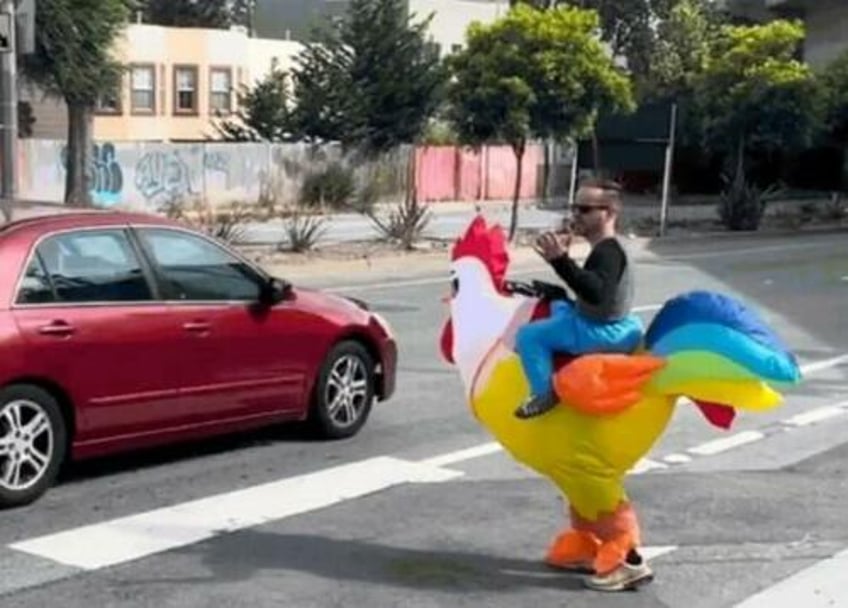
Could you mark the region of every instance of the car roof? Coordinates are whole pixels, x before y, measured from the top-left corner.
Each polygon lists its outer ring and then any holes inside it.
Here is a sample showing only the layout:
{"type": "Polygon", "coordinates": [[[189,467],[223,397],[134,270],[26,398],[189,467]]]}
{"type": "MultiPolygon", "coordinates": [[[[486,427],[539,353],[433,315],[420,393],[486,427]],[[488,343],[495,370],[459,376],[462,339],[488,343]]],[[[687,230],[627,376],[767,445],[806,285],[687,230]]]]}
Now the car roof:
{"type": "Polygon", "coordinates": [[[0,226],[0,241],[12,235],[22,236],[22,232],[34,237],[52,232],[95,227],[122,226],[129,224],[139,224],[169,227],[178,227],[187,228],[184,224],[162,216],[148,213],[110,210],[91,210],[58,211],[41,215],[19,219],[0,226]]]}

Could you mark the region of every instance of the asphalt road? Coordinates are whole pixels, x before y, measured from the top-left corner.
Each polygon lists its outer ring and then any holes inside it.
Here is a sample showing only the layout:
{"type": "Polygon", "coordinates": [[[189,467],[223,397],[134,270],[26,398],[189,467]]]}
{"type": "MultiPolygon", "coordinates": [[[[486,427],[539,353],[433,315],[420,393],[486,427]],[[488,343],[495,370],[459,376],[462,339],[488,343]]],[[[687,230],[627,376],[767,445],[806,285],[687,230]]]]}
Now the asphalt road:
{"type": "MultiPolygon", "coordinates": [[[[64,481],[34,506],[0,513],[0,607],[218,607],[453,606],[683,607],[848,606],[846,502],[848,494],[848,323],[838,321],[848,302],[848,239],[843,232],[790,239],[721,239],[651,248],[638,253],[638,301],[648,321],[653,305],[691,288],[713,288],[740,296],[759,309],[796,351],[808,376],[775,413],[742,417],[730,433],[719,432],[682,404],[665,436],[627,486],[639,511],[657,580],[639,592],[610,597],[583,590],[576,577],[549,572],[540,563],[545,547],[562,523],[562,504],[551,486],[508,459],[476,424],[463,403],[457,375],[437,358],[438,335],[444,316],[444,276],[345,288],[346,292],[367,299],[393,323],[402,346],[399,392],[391,402],[378,406],[363,433],[348,442],[323,443],[307,440],[292,426],[197,445],[76,466],[64,481]]],[[[537,266],[513,269],[547,277],[545,270],[537,266]]]]}

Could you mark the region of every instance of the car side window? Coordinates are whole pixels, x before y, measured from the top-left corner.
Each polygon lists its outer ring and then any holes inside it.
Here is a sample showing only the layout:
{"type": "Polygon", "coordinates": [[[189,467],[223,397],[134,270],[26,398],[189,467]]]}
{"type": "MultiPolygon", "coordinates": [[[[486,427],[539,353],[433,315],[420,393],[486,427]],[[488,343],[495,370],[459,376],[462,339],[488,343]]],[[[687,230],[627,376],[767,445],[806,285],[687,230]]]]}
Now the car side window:
{"type": "Polygon", "coordinates": [[[51,283],[59,302],[68,303],[107,302],[132,302],[153,300],[153,294],[143,273],[141,264],[126,235],[122,230],[84,230],[50,237],[39,245],[27,269],[18,298],[18,303],[38,303],[38,299],[49,302],[54,300],[51,290],[51,283]]]}
{"type": "Polygon", "coordinates": [[[249,266],[222,248],[201,237],[177,230],[157,229],[142,229],[139,233],[164,283],[163,288],[167,299],[187,301],[255,301],[259,295],[260,285],[259,278],[249,266]]]}
{"type": "Polygon", "coordinates": [[[20,285],[17,300],[17,304],[42,304],[55,302],[55,295],[50,280],[39,256],[34,255],[31,259],[20,285]]]}

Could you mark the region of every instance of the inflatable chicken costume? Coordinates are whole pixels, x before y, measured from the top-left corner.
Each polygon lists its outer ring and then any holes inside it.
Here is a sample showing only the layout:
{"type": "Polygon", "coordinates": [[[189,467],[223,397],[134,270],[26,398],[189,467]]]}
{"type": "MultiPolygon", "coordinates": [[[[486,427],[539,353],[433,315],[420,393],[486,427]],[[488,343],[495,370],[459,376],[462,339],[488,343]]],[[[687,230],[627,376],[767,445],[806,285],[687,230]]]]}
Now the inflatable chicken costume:
{"type": "Polygon", "coordinates": [[[712,425],[728,430],[738,410],[765,411],[782,402],[776,387],[799,383],[800,371],[793,355],[753,312],[735,299],[713,292],[693,292],[668,300],[648,326],[641,347],[632,354],[596,354],[559,358],[552,382],[560,403],[549,414],[527,420],[518,419],[513,413],[529,394],[529,386],[514,348],[514,337],[521,324],[548,315],[548,303],[542,299],[510,293],[504,285],[509,259],[501,226],[488,227],[482,216],[477,216],[452,250],[450,315],[441,333],[441,353],[458,371],[464,384],[466,399],[474,416],[515,459],[552,481],[568,501],[571,522],[549,547],[546,560],[550,565],[569,569],[583,565],[600,575],[615,570],[641,542],[638,522],[623,485],[624,477],[650,450],[665,429],[681,396],[690,399],[712,425]]]}

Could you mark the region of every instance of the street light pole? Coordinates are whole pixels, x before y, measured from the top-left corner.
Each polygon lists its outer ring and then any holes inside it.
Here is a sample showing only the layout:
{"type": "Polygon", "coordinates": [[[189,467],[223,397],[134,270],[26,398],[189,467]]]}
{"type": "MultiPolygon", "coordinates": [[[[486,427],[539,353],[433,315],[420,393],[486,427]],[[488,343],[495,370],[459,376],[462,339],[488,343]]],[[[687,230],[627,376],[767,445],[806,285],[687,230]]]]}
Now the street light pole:
{"type": "Polygon", "coordinates": [[[660,220],[659,236],[665,236],[668,211],[668,202],[670,194],[670,185],[673,163],[673,158],[675,143],[675,136],[677,121],[677,104],[672,102],[671,109],[669,135],[666,150],[663,181],[660,220]]]}
{"type": "Polygon", "coordinates": [[[16,65],[16,45],[15,4],[14,0],[2,0],[0,7],[0,15],[3,25],[1,34],[5,39],[0,56],[0,92],[3,96],[0,100],[0,119],[2,130],[0,134],[0,152],[2,163],[0,182],[0,196],[3,200],[3,211],[8,215],[13,200],[17,195],[17,154],[16,145],[18,137],[18,103],[16,65]]]}

